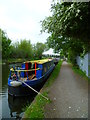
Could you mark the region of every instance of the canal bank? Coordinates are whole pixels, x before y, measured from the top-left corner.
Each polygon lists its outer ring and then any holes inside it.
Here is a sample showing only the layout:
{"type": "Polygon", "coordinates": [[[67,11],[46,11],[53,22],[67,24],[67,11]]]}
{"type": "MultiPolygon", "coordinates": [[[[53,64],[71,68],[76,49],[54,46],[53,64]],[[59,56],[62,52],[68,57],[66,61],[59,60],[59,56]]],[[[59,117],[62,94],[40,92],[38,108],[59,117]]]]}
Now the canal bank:
{"type": "MultiPolygon", "coordinates": [[[[5,59],[1,61],[0,60],[0,64],[4,64],[3,65],[7,64],[11,64],[22,63],[26,61],[39,60],[37,59],[29,59],[21,58],[17,58],[15,59],[11,59],[5,60],[5,59]]],[[[44,57],[43,59],[45,59],[44,57]]]]}
{"type": "MultiPolygon", "coordinates": [[[[49,98],[49,100],[48,101],[44,99],[39,95],[38,94],[34,101],[26,110],[23,118],[58,118],[82,118],[80,119],[88,118],[88,81],[84,78],[77,74],[73,72],[72,67],[71,65],[66,62],[63,62],[62,67],[61,65],[61,70],[59,69],[60,72],[56,72],[56,74],[59,73],[57,76],[58,76],[55,80],[55,82],[53,82],[49,83],[51,79],[47,81],[45,85],[41,91],[42,94],[49,98]],[[53,83],[55,84],[52,84],[53,83]]],[[[60,68],[60,65],[57,65],[57,67],[59,66],[60,68]]],[[[51,73],[53,74],[51,76],[55,74],[51,73]]],[[[55,76],[51,77],[53,78],[55,76]]],[[[53,70],[56,71],[58,70],[53,70]]]]}
{"type": "Polygon", "coordinates": [[[27,60],[25,59],[20,59],[22,58],[18,59],[14,59],[2,60],[2,63],[3,65],[8,64],[12,64],[21,63],[27,60]]]}
{"type": "MultiPolygon", "coordinates": [[[[47,100],[41,96],[39,95],[37,95],[35,99],[32,103],[31,105],[26,107],[26,110],[22,119],[27,118],[44,118],[45,117],[44,114],[44,108],[46,104],[51,103],[51,102],[50,98],[49,100],[47,100]]],[[[59,61],[59,63],[58,63],[50,76],[44,86],[41,90],[40,93],[43,93],[41,94],[45,96],[48,97],[49,91],[49,89],[50,87],[57,77],[59,73],[62,62],[63,61],[59,61]]]]}

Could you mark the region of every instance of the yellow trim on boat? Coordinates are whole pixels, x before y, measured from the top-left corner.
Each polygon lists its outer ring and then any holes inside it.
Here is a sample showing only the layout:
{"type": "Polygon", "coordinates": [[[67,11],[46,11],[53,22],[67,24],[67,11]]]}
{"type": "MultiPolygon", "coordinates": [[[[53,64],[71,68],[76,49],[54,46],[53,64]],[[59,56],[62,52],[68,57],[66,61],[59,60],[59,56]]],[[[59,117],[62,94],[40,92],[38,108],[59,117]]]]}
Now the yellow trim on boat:
{"type": "Polygon", "coordinates": [[[34,63],[43,64],[49,61],[52,61],[52,59],[42,59],[44,60],[39,60],[29,61],[23,62],[26,63],[30,63],[28,62],[34,63]]]}
{"type": "MultiPolygon", "coordinates": [[[[25,72],[32,71],[36,71],[34,70],[36,69],[24,70],[15,70],[12,68],[11,67],[10,71],[15,71],[20,72],[24,71],[25,72]]],[[[36,70],[40,70],[40,68],[37,68],[36,70]]]]}

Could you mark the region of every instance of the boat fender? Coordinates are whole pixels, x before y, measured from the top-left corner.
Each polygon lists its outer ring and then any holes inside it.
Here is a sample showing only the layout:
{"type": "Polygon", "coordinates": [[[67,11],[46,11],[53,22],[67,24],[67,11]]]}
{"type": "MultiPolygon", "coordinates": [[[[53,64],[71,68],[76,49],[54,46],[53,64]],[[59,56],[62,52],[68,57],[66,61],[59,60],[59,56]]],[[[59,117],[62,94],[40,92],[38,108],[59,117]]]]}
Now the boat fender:
{"type": "Polygon", "coordinates": [[[10,86],[16,87],[22,85],[22,83],[18,81],[13,81],[9,83],[12,85],[10,86]]]}

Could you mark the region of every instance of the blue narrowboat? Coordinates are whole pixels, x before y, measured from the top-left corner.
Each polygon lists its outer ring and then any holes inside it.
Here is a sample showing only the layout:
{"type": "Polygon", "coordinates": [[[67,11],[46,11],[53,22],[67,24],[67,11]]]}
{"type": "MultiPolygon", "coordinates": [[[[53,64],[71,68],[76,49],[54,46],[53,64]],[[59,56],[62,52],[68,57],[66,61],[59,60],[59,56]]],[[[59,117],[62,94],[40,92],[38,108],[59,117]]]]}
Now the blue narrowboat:
{"type": "Polygon", "coordinates": [[[46,59],[42,60],[28,61],[27,61],[23,63],[22,62],[21,68],[19,67],[14,67],[10,69],[10,74],[8,80],[8,93],[13,96],[22,96],[29,95],[33,93],[33,90],[28,87],[29,86],[35,89],[35,90],[39,90],[37,89],[40,88],[40,87],[45,81],[50,74],[53,70],[55,66],[53,60],[51,59],[46,59]]]}

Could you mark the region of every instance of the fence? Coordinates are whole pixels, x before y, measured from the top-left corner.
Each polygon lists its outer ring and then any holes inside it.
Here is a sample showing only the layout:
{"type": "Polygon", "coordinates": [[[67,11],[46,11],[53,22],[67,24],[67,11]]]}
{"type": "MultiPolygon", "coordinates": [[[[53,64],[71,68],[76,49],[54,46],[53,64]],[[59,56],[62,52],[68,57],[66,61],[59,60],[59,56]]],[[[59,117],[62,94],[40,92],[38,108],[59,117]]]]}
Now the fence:
{"type": "Polygon", "coordinates": [[[90,53],[88,53],[82,58],[79,56],[77,56],[76,61],[77,59],[77,63],[82,71],[84,71],[89,78],[90,78],[90,53]]]}

